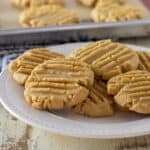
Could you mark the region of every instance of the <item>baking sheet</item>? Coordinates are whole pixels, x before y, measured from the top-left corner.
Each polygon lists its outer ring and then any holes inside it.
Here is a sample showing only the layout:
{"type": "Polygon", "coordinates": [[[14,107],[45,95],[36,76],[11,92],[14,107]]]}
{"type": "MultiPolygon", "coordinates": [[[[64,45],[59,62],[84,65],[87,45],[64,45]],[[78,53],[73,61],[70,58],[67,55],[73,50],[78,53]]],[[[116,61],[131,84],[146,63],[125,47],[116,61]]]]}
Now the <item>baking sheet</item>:
{"type": "Polygon", "coordinates": [[[22,28],[18,23],[20,11],[12,7],[9,0],[0,0],[0,47],[6,49],[11,47],[11,45],[18,47],[33,45],[45,45],[62,43],[75,42],[87,41],[103,39],[107,38],[116,39],[134,37],[150,36],[150,17],[149,8],[145,6],[150,6],[150,0],[125,0],[129,3],[131,3],[141,8],[145,13],[145,18],[140,20],[135,20],[119,22],[99,23],[94,23],[90,21],[89,15],[91,10],[90,8],[86,8],[78,4],[77,4],[75,0],[66,0],[66,7],[70,9],[75,9],[79,15],[82,23],[72,25],[48,27],[34,28],[22,28]],[[147,4],[148,5],[144,5],[144,3],[147,4]]]}
{"type": "MultiPolygon", "coordinates": [[[[10,0],[0,0],[0,29],[8,29],[21,28],[21,27],[18,22],[19,18],[20,10],[18,10],[11,5],[10,0]]],[[[76,2],[76,0],[65,0],[65,6],[70,9],[72,9],[76,11],[80,17],[81,22],[80,24],[84,23],[82,22],[87,23],[92,22],[90,18],[90,16],[91,8],[87,8],[76,2]]],[[[145,19],[146,19],[150,18],[150,13],[146,6],[144,4],[142,0],[125,0],[127,3],[132,4],[136,6],[141,8],[144,12],[145,14],[145,19]]],[[[148,1],[150,0],[146,0],[148,1]]]]}

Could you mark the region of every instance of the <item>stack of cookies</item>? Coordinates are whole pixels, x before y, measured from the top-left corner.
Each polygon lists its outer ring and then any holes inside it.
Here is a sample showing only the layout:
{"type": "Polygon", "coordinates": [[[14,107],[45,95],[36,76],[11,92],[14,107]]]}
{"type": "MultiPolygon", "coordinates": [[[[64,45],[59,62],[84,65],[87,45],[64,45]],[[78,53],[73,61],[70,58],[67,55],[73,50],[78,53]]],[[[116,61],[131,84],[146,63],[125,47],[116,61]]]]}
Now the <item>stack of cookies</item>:
{"type": "Polygon", "coordinates": [[[150,58],[150,53],[145,51],[135,51],[127,46],[126,45],[108,40],[101,40],[103,41],[94,42],[75,50],[67,57],[61,54],[50,51],[44,48],[28,50],[9,65],[9,70],[14,80],[15,80],[20,84],[25,86],[24,94],[27,102],[34,108],[42,110],[51,110],[68,109],[79,114],[92,117],[101,117],[114,115],[115,108],[119,108],[120,111],[125,110],[145,114],[150,114],[150,64],[149,66],[150,58]]]}

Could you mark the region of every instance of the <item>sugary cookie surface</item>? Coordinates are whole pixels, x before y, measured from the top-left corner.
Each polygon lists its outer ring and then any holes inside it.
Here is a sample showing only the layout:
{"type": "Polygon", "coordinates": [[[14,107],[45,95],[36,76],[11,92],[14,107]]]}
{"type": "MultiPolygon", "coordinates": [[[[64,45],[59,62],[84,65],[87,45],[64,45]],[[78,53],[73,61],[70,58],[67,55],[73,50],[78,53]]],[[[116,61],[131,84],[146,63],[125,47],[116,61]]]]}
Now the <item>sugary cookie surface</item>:
{"type": "Polygon", "coordinates": [[[122,107],[125,108],[130,109],[128,110],[133,111],[139,113],[146,114],[150,114],[150,81],[141,81],[139,82],[128,84],[121,89],[119,93],[115,96],[115,102],[122,107]]]}
{"type": "Polygon", "coordinates": [[[68,10],[57,5],[42,5],[44,6],[35,7],[31,7],[23,12],[20,17],[20,24],[24,27],[34,27],[49,26],[62,25],[78,23],[79,21],[79,19],[77,15],[74,11],[68,10]]]}
{"type": "Polygon", "coordinates": [[[100,41],[93,43],[91,43],[85,46],[74,51],[70,56],[71,57],[84,61],[90,64],[92,68],[95,73],[95,75],[103,79],[104,80],[108,80],[112,77],[123,73],[129,71],[137,69],[139,62],[139,60],[137,54],[132,49],[127,46],[123,44],[117,43],[110,40],[102,40],[104,41],[100,41]]]}
{"type": "Polygon", "coordinates": [[[39,109],[46,110],[57,109],[61,109],[65,107],[71,107],[83,101],[87,96],[89,92],[88,88],[92,86],[93,85],[94,75],[92,71],[85,62],[77,61],[73,59],[66,58],[64,59],[55,59],[47,61],[42,64],[38,66],[33,70],[31,75],[28,79],[25,86],[25,97],[28,103],[33,107],[39,109]]]}
{"type": "Polygon", "coordinates": [[[93,87],[90,89],[88,97],[81,103],[77,105],[72,108],[73,111],[79,114],[86,115],[84,116],[96,117],[111,116],[113,113],[112,103],[113,101],[112,97],[107,94],[106,84],[101,81],[97,81],[95,80],[93,87]]]}
{"type": "Polygon", "coordinates": [[[33,49],[29,50],[20,56],[9,65],[9,70],[12,75],[13,79],[14,79],[18,82],[16,83],[22,84],[24,85],[29,76],[34,68],[38,65],[42,63],[47,60],[55,58],[60,58],[64,57],[64,55],[47,50],[49,49],[43,48],[36,48],[38,49],[33,49]]]}
{"type": "Polygon", "coordinates": [[[107,84],[107,90],[108,94],[112,95],[116,95],[120,90],[122,88],[126,85],[130,83],[133,83],[143,81],[150,81],[150,73],[146,71],[134,70],[136,71],[132,71],[119,75],[114,77],[109,80],[107,84]]]}

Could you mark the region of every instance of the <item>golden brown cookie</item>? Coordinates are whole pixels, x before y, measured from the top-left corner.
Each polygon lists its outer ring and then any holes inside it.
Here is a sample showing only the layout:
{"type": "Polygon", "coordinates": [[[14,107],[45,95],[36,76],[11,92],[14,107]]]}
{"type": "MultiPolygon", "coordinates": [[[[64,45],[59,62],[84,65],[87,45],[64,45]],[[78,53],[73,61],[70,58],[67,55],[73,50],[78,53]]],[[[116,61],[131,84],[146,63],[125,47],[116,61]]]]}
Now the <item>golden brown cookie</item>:
{"type": "Polygon", "coordinates": [[[121,88],[130,83],[133,83],[143,81],[150,81],[150,73],[146,71],[134,70],[136,71],[132,71],[119,75],[114,77],[109,80],[107,84],[107,90],[108,94],[112,95],[116,95],[120,90],[121,88]]]}
{"type": "Polygon", "coordinates": [[[79,2],[85,6],[89,7],[94,6],[97,1],[98,0],[78,0],[79,2]]]}
{"type": "Polygon", "coordinates": [[[126,108],[131,111],[133,111],[139,113],[146,114],[150,114],[150,81],[139,81],[141,82],[137,82],[128,84],[121,89],[119,93],[115,96],[115,102],[119,105],[124,108],[126,108]]]}
{"type": "Polygon", "coordinates": [[[146,51],[137,51],[137,54],[139,58],[140,62],[138,69],[141,70],[145,70],[150,72],[150,52],[146,51]]]}
{"type": "Polygon", "coordinates": [[[96,76],[100,77],[104,80],[108,80],[112,77],[128,71],[137,69],[139,62],[139,60],[137,54],[132,49],[127,46],[123,44],[117,43],[110,40],[102,40],[104,41],[100,41],[93,43],[91,43],[85,46],[74,51],[70,56],[79,60],[81,60],[91,64],[92,68],[96,75],[96,76]]]}
{"type": "Polygon", "coordinates": [[[94,75],[92,71],[88,66],[86,63],[73,59],[65,58],[60,58],[62,59],[57,59],[49,60],[38,66],[33,70],[31,75],[28,79],[25,86],[25,92],[24,92],[26,100],[32,107],[39,109],[46,110],[57,109],[61,109],[65,107],[71,107],[81,102],[87,97],[89,92],[88,88],[92,86],[93,85],[94,75]]]}
{"type": "Polygon", "coordinates": [[[140,19],[144,17],[143,12],[142,10],[134,6],[129,5],[125,4],[123,5],[119,5],[115,3],[114,4],[106,5],[97,5],[94,9],[91,14],[91,17],[94,22],[108,22],[121,21],[140,19]]]}
{"type": "Polygon", "coordinates": [[[33,49],[29,50],[16,59],[17,60],[12,61],[10,65],[9,66],[9,70],[15,80],[20,84],[25,84],[26,81],[34,68],[38,65],[42,63],[47,60],[55,58],[60,58],[64,57],[64,55],[47,50],[49,49],[43,48],[36,48],[38,49],[33,49]]]}
{"type": "Polygon", "coordinates": [[[71,109],[75,112],[83,115],[92,117],[96,117],[111,116],[113,114],[112,101],[113,103],[112,97],[107,94],[106,84],[101,81],[95,81],[93,86],[90,90],[88,97],[82,102],[77,105],[76,105],[71,109]]]}
{"type": "Polygon", "coordinates": [[[49,26],[62,25],[78,23],[79,21],[79,19],[77,15],[74,11],[68,10],[64,8],[57,5],[42,5],[44,6],[35,7],[31,7],[23,12],[20,17],[20,24],[24,27],[34,27],[49,26]]]}
{"type": "Polygon", "coordinates": [[[28,8],[32,6],[34,7],[35,6],[40,6],[49,4],[52,5],[58,5],[63,6],[64,4],[64,0],[11,0],[12,4],[16,7],[22,9],[28,8]]]}

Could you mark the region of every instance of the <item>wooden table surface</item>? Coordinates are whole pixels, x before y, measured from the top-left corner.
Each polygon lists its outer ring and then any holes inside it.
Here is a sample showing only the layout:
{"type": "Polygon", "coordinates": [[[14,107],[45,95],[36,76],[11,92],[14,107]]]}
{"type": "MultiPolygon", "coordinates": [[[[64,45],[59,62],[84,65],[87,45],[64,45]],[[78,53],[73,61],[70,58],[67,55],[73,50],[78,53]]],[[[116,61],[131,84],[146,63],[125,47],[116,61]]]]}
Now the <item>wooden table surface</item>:
{"type": "MultiPolygon", "coordinates": [[[[43,130],[38,129],[34,127],[29,126],[26,124],[18,120],[11,115],[0,105],[0,150],[150,150],[150,135],[148,136],[139,137],[124,139],[103,140],[95,139],[85,139],[69,137],[51,134],[43,130]]],[[[122,40],[122,42],[146,46],[146,47],[150,47],[150,38],[142,38],[138,39],[134,39],[122,40]]]]}

